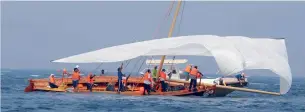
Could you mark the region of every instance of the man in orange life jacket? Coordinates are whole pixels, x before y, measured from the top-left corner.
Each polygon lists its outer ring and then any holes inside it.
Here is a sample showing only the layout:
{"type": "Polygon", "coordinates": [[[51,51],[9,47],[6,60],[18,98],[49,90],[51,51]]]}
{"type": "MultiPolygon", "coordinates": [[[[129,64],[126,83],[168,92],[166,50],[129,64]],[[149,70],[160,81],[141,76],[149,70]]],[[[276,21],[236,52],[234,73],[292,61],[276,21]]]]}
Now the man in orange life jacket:
{"type": "Polygon", "coordinates": [[[197,79],[199,71],[198,72],[198,68],[199,67],[195,66],[191,69],[190,76],[191,79],[189,89],[190,92],[192,88],[195,92],[197,89],[196,87],[197,83],[197,79]]]}
{"type": "Polygon", "coordinates": [[[165,69],[161,69],[163,70],[160,72],[160,77],[159,77],[162,89],[160,90],[163,92],[167,91],[166,90],[166,85],[165,84],[166,76],[165,69]]]}
{"type": "Polygon", "coordinates": [[[78,68],[74,68],[74,72],[72,74],[72,83],[75,91],[77,88],[78,84],[81,77],[80,78],[80,73],[78,68]]]}
{"type": "Polygon", "coordinates": [[[149,68],[146,73],[145,72],[143,79],[144,77],[144,91],[143,95],[145,95],[145,91],[147,91],[148,95],[150,95],[151,86],[152,82],[151,72],[149,68]]]}
{"type": "Polygon", "coordinates": [[[58,87],[55,83],[54,73],[53,75],[52,73],[49,77],[49,86],[52,88],[58,88],[58,87]]]}
{"type": "Polygon", "coordinates": [[[93,73],[89,73],[89,75],[87,77],[87,90],[91,90],[89,91],[92,92],[92,89],[94,82],[93,78],[96,76],[91,74],[93,73]]]}
{"type": "Polygon", "coordinates": [[[189,79],[192,66],[191,65],[187,65],[184,71],[184,75],[186,76],[185,80],[188,81],[189,79]]]}

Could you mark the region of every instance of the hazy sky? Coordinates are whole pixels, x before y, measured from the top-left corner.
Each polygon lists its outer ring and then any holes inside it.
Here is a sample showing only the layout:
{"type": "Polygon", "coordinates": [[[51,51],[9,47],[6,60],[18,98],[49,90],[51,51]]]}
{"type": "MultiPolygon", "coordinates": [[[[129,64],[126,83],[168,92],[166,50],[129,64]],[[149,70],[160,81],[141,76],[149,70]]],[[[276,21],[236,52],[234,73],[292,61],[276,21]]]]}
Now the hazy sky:
{"type": "MultiPolygon", "coordinates": [[[[152,39],[155,31],[170,6],[171,2],[2,2],[1,11],[1,25],[2,29],[1,42],[1,60],[2,68],[29,69],[57,69],[63,67],[72,68],[75,64],[68,64],[50,63],[50,60],[57,59],[106,47],[144,40],[152,39]]],[[[236,35],[254,37],[260,38],[264,37],[275,38],[286,38],[286,44],[288,52],[289,60],[293,75],[304,75],[305,69],[305,2],[186,2],[179,34],[176,31],[173,36],[186,35],[203,35],[207,34],[225,36],[231,36],[236,35]]],[[[188,57],[191,63],[200,65],[202,70],[209,72],[215,72],[217,68],[214,58],[200,57],[188,57]]],[[[165,21],[158,38],[166,37],[170,25],[170,21],[165,21]]],[[[97,64],[81,64],[80,66],[85,69],[94,69],[97,64]]],[[[103,68],[110,69],[115,69],[118,65],[118,63],[102,65],[103,68]]]]}

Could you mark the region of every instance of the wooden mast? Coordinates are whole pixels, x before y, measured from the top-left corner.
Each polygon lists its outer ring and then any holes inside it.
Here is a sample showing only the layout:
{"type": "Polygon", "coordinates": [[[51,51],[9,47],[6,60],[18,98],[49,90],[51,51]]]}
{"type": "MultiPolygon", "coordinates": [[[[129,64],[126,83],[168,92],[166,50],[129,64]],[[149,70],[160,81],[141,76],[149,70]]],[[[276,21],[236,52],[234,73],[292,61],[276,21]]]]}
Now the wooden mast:
{"type": "MultiPolygon", "coordinates": [[[[173,20],[171,25],[170,30],[168,34],[168,38],[172,37],[172,35],[175,25],[177,17],[178,16],[181,4],[182,1],[178,1],[178,5],[176,10],[175,13],[173,20]]],[[[158,78],[160,74],[159,73],[162,69],[165,57],[165,55],[163,55],[161,59],[160,64],[158,68],[157,77],[158,78]]]]}

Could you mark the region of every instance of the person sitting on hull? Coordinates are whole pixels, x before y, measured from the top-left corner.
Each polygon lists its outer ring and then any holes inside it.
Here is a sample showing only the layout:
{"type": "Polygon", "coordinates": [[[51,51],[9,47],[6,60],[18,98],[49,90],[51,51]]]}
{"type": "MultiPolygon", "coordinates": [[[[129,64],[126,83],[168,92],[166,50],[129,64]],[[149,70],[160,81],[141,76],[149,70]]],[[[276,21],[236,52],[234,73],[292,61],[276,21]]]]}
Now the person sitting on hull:
{"type": "Polygon", "coordinates": [[[122,79],[123,75],[122,71],[123,67],[123,62],[120,67],[118,69],[118,92],[121,92],[125,90],[123,90],[123,86],[122,79]]]}
{"type": "Polygon", "coordinates": [[[166,79],[166,75],[165,71],[167,70],[163,69],[162,70],[160,73],[160,77],[159,77],[161,85],[162,90],[161,88],[162,93],[163,92],[166,92],[166,84],[165,83],[166,79]]]}
{"type": "Polygon", "coordinates": [[[144,79],[144,90],[143,95],[147,95],[145,93],[146,90],[147,92],[147,94],[150,95],[152,81],[151,72],[149,68],[146,73],[145,73],[143,77],[144,79]]]}
{"type": "Polygon", "coordinates": [[[49,77],[49,84],[50,88],[58,88],[58,87],[55,82],[54,74],[51,74],[49,77]]]}
{"type": "Polygon", "coordinates": [[[197,87],[196,89],[197,83],[197,79],[199,71],[198,72],[198,68],[199,67],[195,66],[191,69],[190,76],[191,79],[189,89],[190,92],[193,88],[193,91],[197,91],[197,87]]]}
{"type": "Polygon", "coordinates": [[[87,77],[87,85],[86,83],[87,87],[87,90],[91,90],[89,91],[92,92],[92,87],[93,89],[94,82],[93,78],[96,76],[91,74],[93,73],[89,73],[89,75],[87,77]]]}

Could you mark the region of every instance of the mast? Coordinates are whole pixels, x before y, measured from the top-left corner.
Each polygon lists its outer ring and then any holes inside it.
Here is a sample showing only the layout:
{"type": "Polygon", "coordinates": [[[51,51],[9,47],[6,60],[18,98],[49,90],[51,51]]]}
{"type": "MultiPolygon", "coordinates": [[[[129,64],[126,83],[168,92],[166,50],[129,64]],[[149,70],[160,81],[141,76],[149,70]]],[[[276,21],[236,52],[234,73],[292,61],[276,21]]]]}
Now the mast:
{"type": "MultiPolygon", "coordinates": [[[[175,25],[177,17],[178,16],[181,4],[182,1],[178,1],[178,5],[176,10],[175,13],[173,20],[171,25],[170,30],[168,34],[168,38],[172,37],[172,35],[175,25]]],[[[160,64],[158,69],[157,76],[158,78],[160,74],[159,73],[162,69],[165,57],[167,56],[163,55],[161,58],[160,64]]]]}

